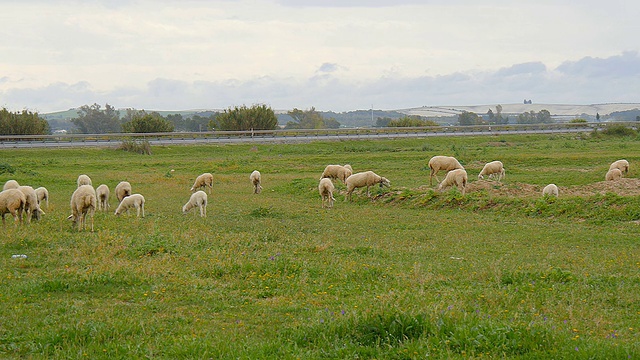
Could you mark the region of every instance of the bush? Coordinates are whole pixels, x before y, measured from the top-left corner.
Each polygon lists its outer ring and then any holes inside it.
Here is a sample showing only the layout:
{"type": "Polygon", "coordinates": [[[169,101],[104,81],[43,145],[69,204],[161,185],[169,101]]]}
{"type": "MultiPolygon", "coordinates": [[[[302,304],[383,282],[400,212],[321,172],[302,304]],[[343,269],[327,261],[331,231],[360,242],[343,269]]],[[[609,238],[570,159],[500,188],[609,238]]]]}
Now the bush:
{"type": "Polygon", "coordinates": [[[131,140],[123,140],[121,144],[117,149],[145,155],[151,155],[151,146],[148,140],[141,141],[131,140]]]}
{"type": "Polygon", "coordinates": [[[608,126],[600,132],[604,135],[609,136],[621,137],[634,136],[638,135],[636,131],[623,125],[611,125],[613,126],[608,126]]]}

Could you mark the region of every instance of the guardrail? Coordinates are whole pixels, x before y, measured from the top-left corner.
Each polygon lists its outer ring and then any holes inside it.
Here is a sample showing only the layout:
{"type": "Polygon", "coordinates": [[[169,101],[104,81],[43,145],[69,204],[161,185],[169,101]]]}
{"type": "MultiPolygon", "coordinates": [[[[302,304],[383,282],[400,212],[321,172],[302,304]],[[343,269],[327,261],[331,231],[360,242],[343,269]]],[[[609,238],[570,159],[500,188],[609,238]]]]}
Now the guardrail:
{"type": "Polygon", "coordinates": [[[148,141],[153,144],[189,143],[208,142],[241,141],[255,141],[264,140],[275,141],[321,139],[348,139],[372,137],[413,137],[439,135],[485,135],[530,132],[570,132],[599,130],[614,125],[620,125],[635,128],[640,124],[635,122],[608,122],[606,123],[572,123],[538,124],[483,125],[471,126],[452,126],[373,128],[308,129],[292,130],[215,131],[199,132],[137,133],[83,134],[29,135],[8,135],[0,136],[0,147],[8,148],[23,147],[41,147],[48,146],[55,147],[78,146],[115,146],[124,141],[148,141]]]}

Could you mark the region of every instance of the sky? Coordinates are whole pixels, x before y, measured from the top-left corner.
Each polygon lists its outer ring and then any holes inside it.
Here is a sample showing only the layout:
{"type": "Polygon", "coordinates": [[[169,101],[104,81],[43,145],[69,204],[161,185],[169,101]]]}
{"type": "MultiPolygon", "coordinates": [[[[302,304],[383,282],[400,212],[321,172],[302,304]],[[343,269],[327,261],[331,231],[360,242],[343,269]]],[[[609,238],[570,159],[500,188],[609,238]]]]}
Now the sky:
{"type": "Polygon", "coordinates": [[[13,111],[27,110],[47,113],[94,104],[149,110],[225,109],[234,106],[265,104],[276,110],[311,109],[340,112],[370,108],[389,110],[431,106],[522,103],[525,98],[535,103],[569,104],[640,103],[640,1],[490,0],[115,0],[0,0],[0,106],[13,111]]]}

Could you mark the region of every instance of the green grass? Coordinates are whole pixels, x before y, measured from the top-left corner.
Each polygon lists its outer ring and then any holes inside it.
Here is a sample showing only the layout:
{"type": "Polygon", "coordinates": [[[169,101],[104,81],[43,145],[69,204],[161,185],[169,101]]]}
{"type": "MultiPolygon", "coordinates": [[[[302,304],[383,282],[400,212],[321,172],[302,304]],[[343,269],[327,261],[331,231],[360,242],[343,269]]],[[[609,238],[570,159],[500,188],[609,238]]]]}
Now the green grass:
{"type": "Polygon", "coordinates": [[[640,142],[635,137],[617,138],[584,135],[520,136],[324,142],[293,144],[153,147],[150,157],[113,149],[0,150],[0,183],[10,179],[35,187],[46,186],[52,199],[42,221],[14,228],[9,218],[0,238],[0,358],[245,358],[385,358],[394,359],[441,358],[640,358],[640,229],[634,221],[640,219],[640,201],[637,196],[599,195],[551,199],[502,197],[476,191],[463,197],[455,191],[437,193],[423,187],[430,181],[426,163],[432,155],[455,155],[467,169],[472,182],[486,161],[500,159],[507,169],[507,183],[581,185],[602,181],[609,163],[623,157],[631,162],[630,178],[639,176],[640,142]],[[146,198],[146,218],[114,217],[115,199],[110,212],[95,214],[95,233],[71,229],[69,199],[81,172],[112,189],[124,179],[146,198]],[[359,192],[350,203],[339,193],[333,210],[322,209],[316,185],[325,164],[350,163],[356,172],[371,170],[391,180],[392,190],[373,188],[371,200],[359,192]],[[209,197],[208,218],[180,214],[194,179],[202,172],[214,173],[213,194],[209,197]],[[262,174],[264,191],[254,196],[248,175],[257,168],[262,174]],[[28,259],[12,259],[12,254],[27,254],[28,259]]]}

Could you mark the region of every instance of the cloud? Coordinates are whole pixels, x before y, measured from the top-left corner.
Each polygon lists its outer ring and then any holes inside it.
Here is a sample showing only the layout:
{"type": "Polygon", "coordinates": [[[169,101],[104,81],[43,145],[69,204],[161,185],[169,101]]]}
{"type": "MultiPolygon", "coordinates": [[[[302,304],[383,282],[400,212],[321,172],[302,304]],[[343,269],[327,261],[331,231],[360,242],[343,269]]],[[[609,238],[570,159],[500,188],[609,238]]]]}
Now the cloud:
{"type": "Polygon", "coordinates": [[[563,63],[557,67],[557,71],[569,76],[592,77],[600,78],[605,77],[631,77],[640,75],[640,58],[637,51],[629,51],[617,56],[613,56],[605,59],[588,57],[573,62],[569,61],[563,63]]]}

